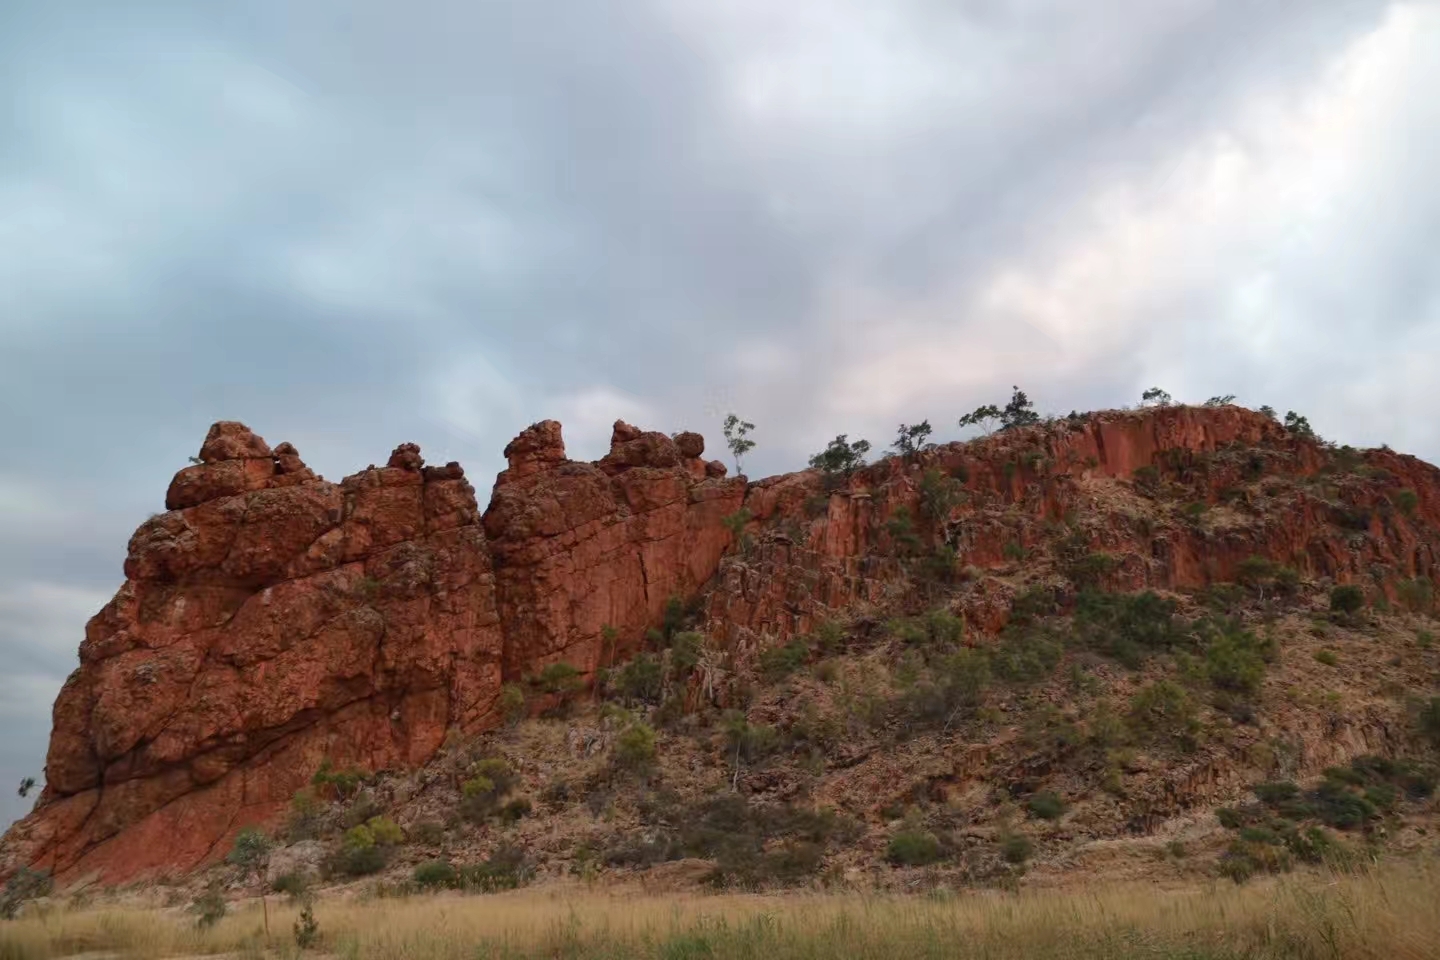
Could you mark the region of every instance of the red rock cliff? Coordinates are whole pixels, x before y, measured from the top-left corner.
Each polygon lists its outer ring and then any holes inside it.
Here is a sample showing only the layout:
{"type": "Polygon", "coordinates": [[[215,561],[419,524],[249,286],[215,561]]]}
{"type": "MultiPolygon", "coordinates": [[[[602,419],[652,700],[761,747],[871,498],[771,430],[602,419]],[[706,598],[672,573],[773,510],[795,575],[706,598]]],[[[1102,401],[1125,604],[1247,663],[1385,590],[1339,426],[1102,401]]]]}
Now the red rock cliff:
{"type": "MultiPolygon", "coordinates": [[[[239,423],[215,424],[195,465],[175,475],[164,512],[143,524],[130,542],[124,587],[87,626],[78,668],[57,699],[42,802],[0,842],[0,877],[28,862],[74,877],[97,871],[107,882],[197,865],[217,855],[241,826],[273,819],[324,759],[374,769],[418,766],[434,754],[449,729],[473,732],[495,725],[499,688],[561,658],[584,670],[635,647],[670,597],[706,594],[709,632],[733,646],[772,644],[843,608],[902,597],[915,580],[896,539],[903,507],[920,542],[954,549],[953,570],[1011,565],[1066,523],[1079,547],[1123,559],[1107,576],[1113,588],[1196,586],[1227,577],[1252,553],[1293,564],[1305,575],[1371,583],[1388,592],[1399,577],[1436,577],[1440,470],[1383,450],[1365,454],[1362,477],[1319,473],[1333,455],[1259,414],[1229,407],[1165,409],[1074,418],[882,461],[829,488],[814,470],[748,484],[702,458],[702,437],[645,432],[617,421],[609,454],[594,464],[567,460],[559,423],[535,423],[512,442],[483,521],[460,466],[425,467],[414,445],[399,446],[388,463],[332,484],[313,475],[288,443],[272,449],[239,423]],[[1143,491],[1158,485],[1216,508],[1217,521],[1188,521],[1143,491]],[[745,506],[752,516],[746,550],[735,551],[724,519],[745,506]],[[950,478],[941,505],[925,491],[927,474],[950,478]],[[1408,510],[1392,507],[1402,488],[1416,492],[1408,510]],[[601,642],[606,625],[615,629],[614,651],[601,642]]],[[[1002,625],[1010,600],[976,587],[966,599],[966,615],[982,630],[1002,625]]]]}
{"type": "Polygon", "coordinates": [[[373,770],[421,765],[435,753],[450,728],[472,733],[494,725],[499,687],[556,658],[594,668],[602,624],[616,628],[620,648],[636,643],[671,594],[693,595],[713,572],[730,538],[719,517],[738,508],[746,484],[723,479],[724,466],[702,463],[703,439],[691,433],[673,439],[617,423],[611,454],[595,465],[567,461],[559,424],[549,420],[525,431],[506,449],[511,468],[500,476],[483,527],[472,488],[458,464],[427,468],[414,444],[397,448],[384,468],[370,468],[333,485],[313,475],[288,443],[272,449],[240,423],[218,423],[209,431],[196,465],[179,471],[167,492],[167,511],[145,522],[131,539],[124,587],[87,626],[80,662],[57,699],[42,802],[0,844],[0,876],[27,862],[73,877],[95,872],[112,882],[163,869],[189,869],[215,855],[240,827],[276,816],[324,759],[373,770]]]}

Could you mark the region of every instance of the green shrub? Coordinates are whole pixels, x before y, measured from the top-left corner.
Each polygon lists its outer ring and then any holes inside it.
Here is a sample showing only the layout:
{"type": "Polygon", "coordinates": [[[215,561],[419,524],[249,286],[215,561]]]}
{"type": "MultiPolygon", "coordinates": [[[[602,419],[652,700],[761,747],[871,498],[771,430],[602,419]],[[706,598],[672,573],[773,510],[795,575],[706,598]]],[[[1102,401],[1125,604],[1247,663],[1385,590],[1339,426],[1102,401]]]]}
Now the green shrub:
{"type": "MultiPolygon", "coordinates": [[[[22,866],[7,880],[3,889],[0,893],[0,919],[13,919],[25,903],[50,895],[54,886],[52,878],[49,872],[22,866]]],[[[223,916],[223,899],[221,912],[223,916]]]]}
{"type": "Polygon", "coordinates": [[[1365,606],[1365,596],[1361,587],[1351,584],[1335,586],[1330,592],[1330,609],[1334,612],[1350,615],[1358,612],[1365,606]]]}
{"type": "Polygon", "coordinates": [[[795,639],[781,646],[769,648],[761,651],[758,658],[758,664],[761,672],[768,681],[774,682],[784,678],[805,664],[810,652],[807,644],[802,639],[795,639]]]}
{"type": "Polygon", "coordinates": [[[1261,802],[1270,805],[1276,805],[1297,797],[1300,793],[1300,789],[1297,784],[1288,781],[1257,783],[1251,790],[1261,802]]]}
{"type": "Polygon", "coordinates": [[[412,838],[417,844],[428,846],[434,846],[443,842],[446,831],[445,825],[438,821],[422,821],[414,825],[411,832],[412,838]]]}
{"type": "Polygon", "coordinates": [[[1089,552],[1072,562],[1067,569],[1068,578],[1080,588],[1097,588],[1105,578],[1110,575],[1119,564],[1117,558],[1105,552],[1089,552]]]}
{"type": "Polygon", "coordinates": [[[312,777],[311,783],[318,795],[327,799],[344,801],[354,796],[363,780],[363,776],[360,771],[353,769],[338,771],[334,769],[330,760],[326,757],[312,777]]]}
{"type": "Polygon", "coordinates": [[[298,948],[302,950],[309,949],[317,943],[319,938],[319,926],[313,914],[313,905],[307,901],[303,905],[293,926],[293,935],[298,948]]]}
{"type": "Polygon", "coordinates": [[[227,914],[228,906],[217,882],[211,882],[203,892],[192,901],[190,911],[195,914],[197,928],[206,929],[215,926],[227,914]]]}
{"type": "Polygon", "coordinates": [[[1196,708],[1184,688],[1168,680],[1160,680],[1146,686],[1136,693],[1131,701],[1127,723],[1137,738],[1148,742],[1168,744],[1186,752],[1192,751],[1197,746],[1196,737],[1201,727],[1196,708]]]}
{"type": "Polygon", "coordinates": [[[832,481],[849,476],[857,469],[865,465],[865,459],[871,448],[869,441],[861,440],[849,442],[846,434],[841,434],[828,444],[824,450],[811,457],[809,461],[810,467],[820,470],[832,481]]]}
{"type": "Polygon", "coordinates": [[[1440,748],[1440,696],[1433,696],[1421,706],[1417,713],[1416,720],[1416,728],[1421,737],[1430,743],[1432,747],[1440,748]]]}
{"type": "Polygon", "coordinates": [[[1001,853],[1006,862],[1017,865],[1022,864],[1029,860],[1033,853],[1033,842],[1022,833],[1004,833],[1000,839],[1001,853]]]}
{"type": "Polygon", "coordinates": [[[896,553],[903,557],[913,556],[919,552],[922,546],[922,541],[915,529],[913,519],[908,507],[904,505],[897,506],[891,516],[886,522],[885,529],[893,543],[896,553]]]}
{"type": "Polygon", "coordinates": [[[526,711],[526,697],[523,689],[519,684],[507,683],[502,686],[499,699],[499,706],[502,714],[507,722],[513,724],[524,718],[526,711]]]}
{"type": "Polygon", "coordinates": [[[386,851],[372,843],[368,846],[353,846],[347,843],[327,861],[326,872],[331,875],[355,877],[372,875],[384,869],[388,861],[386,851]]]}
{"type": "Polygon", "coordinates": [[[930,468],[923,472],[919,486],[919,500],[921,512],[932,524],[943,525],[948,519],[962,497],[961,485],[938,469],[930,468]]]}
{"type": "Polygon", "coordinates": [[[1150,591],[1134,594],[1114,594],[1082,589],[1077,599],[1075,625],[1080,638],[1090,646],[1132,668],[1138,667],[1147,655],[1175,648],[1186,640],[1185,632],[1177,621],[1175,603],[1150,591]]]}
{"type": "Polygon", "coordinates": [[[352,849],[368,849],[375,846],[376,842],[373,833],[368,826],[361,824],[346,831],[342,840],[344,847],[352,849]]]}
{"type": "Polygon", "coordinates": [[[1060,642],[1042,627],[1006,629],[1001,639],[988,650],[989,667],[995,676],[1012,683],[1036,683],[1051,677],[1063,656],[1063,648],[1060,642]]]}
{"type": "Polygon", "coordinates": [[[1057,819],[1063,815],[1066,809],[1065,803],[1055,792],[1045,791],[1031,796],[1027,802],[1027,807],[1031,815],[1040,819],[1051,820],[1057,819]]]}
{"type": "Polygon", "coordinates": [[[528,882],[531,872],[521,849],[503,844],[481,863],[462,866],[458,872],[458,884],[465,889],[482,892],[494,892],[517,888],[528,882]]]}
{"type": "Polygon", "coordinates": [[[1413,489],[1402,489],[1395,494],[1393,501],[1396,507],[1407,517],[1412,516],[1419,502],[1418,494],[1413,489]]]}
{"type": "Polygon", "coordinates": [[[664,692],[664,672],[662,664],[657,657],[642,651],[617,672],[615,680],[616,691],[626,703],[642,702],[647,703],[658,703],[664,692]]]}
{"type": "Polygon", "coordinates": [[[404,842],[404,832],[390,817],[381,815],[370,819],[366,824],[376,845],[383,846],[397,846],[404,842]]]}
{"type": "Polygon", "coordinates": [[[1432,610],[1434,606],[1434,584],[1426,577],[1417,577],[1412,579],[1403,580],[1397,584],[1397,593],[1400,603],[1411,612],[1426,613],[1432,610]]]}
{"type": "Polygon", "coordinates": [[[656,743],[656,733],[653,728],[642,722],[636,722],[623,731],[617,739],[614,748],[614,762],[620,768],[635,771],[647,770],[654,762],[657,754],[656,743]]]}
{"type": "Polygon", "coordinates": [[[1244,629],[1235,621],[1210,621],[1203,626],[1202,632],[1208,635],[1205,656],[1206,671],[1213,685],[1220,690],[1250,695],[1258,693],[1262,684],[1267,661],[1273,658],[1275,652],[1273,643],[1256,637],[1255,633],[1244,629]]]}
{"type": "Polygon", "coordinates": [[[432,890],[453,887],[458,883],[459,874],[455,867],[447,860],[432,860],[416,865],[412,875],[413,880],[421,889],[432,890]]]}
{"type": "Polygon", "coordinates": [[[1135,469],[1132,474],[1132,479],[1136,487],[1142,490],[1152,491],[1158,487],[1160,482],[1160,475],[1157,467],[1147,465],[1135,469]]]}
{"type": "Polygon", "coordinates": [[[771,755],[779,749],[780,739],[778,731],[772,726],[760,724],[750,724],[744,714],[736,710],[727,710],[722,716],[722,726],[729,751],[740,759],[754,763],[771,755]]]}
{"type": "Polygon", "coordinates": [[[903,866],[922,866],[937,862],[941,859],[941,851],[939,842],[933,834],[917,829],[902,829],[891,838],[887,847],[887,859],[893,864],[903,866]]]}
{"type": "Polygon", "coordinates": [[[580,670],[566,662],[560,661],[546,665],[532,681],[548,694],[567,694],[575,692],[582,688],[584,683],[580,670]]]}
{"type": "Polygon", "coordinates": [[[531,801],[527,798],[521,797],[510,801],[501,808],[499,815],[501,822],[507,825],[515,823],[532,813],[533,809],[531,801]]]}
{"type": "Polygon", "coordinates": [[[1334,651],[1327,649],[1318,650],[1314,655],[1314,659],[1318,662],[1327,666],[1334,667],[1338,665],[1338,656],[1334,651]]]}
{"type": "Polygon", "coordinates": [[[462,800],[460,806],[461,816],[472,822],[481,823],[499,811],[503,799],[514,787],[518,779],[507,761],[499,756],[479,760],[470,767],[470,776],[461,785],[462,800]]]}
{"type": "Polygon", "coordinates": [[[683,677],[689,674],[700,662],[703,657],[706,639],[704,634],[694,631],[681,631],[674,636],[667,655],[670,670],[676,677],[683,677]]]}
{"type": "Polygon", "coordinates": [[[310,887],[309,880],[302,872],[292,871],[279,876],[272,882],[271,887],[273,892],[286,895],[293,902],[300,902],[308,895],[310,887]]]}

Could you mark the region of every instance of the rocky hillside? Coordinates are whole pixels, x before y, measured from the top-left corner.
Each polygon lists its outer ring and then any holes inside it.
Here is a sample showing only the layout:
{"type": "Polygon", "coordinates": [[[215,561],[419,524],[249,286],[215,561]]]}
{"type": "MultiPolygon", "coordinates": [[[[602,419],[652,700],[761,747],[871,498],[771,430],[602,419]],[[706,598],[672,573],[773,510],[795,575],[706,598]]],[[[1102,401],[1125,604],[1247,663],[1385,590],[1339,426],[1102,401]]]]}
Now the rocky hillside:
{"type": "MultiPolygon", "coordinates": [[[[622,869],[700,857],[740,880],[940,860],[984,872],[1037,842],[1054,865],[1074,861],[1081,842],[1182,830],[1186,817],[1238,799],[1255,780],[1312,777],[1356,758],[1425,756],[1425,706],[1440,667],[1429,644],[1440,525],[1440,470],[1392,451],[1335,449],[1259,413],[1228,406],[1074,415],[850,470],[812,470],[751,483],[702,458],[704,439],[616,426],[609,455],[594,464],[567,460],[558,423],[537,423],[514,440],[483,517],[459,464],[427,468],[413,444],[335,485],[313,475],[288,443],[271,448],[239,423],[215,424],[194,464],[175,475],[165,506],[131,538],[124,587],[87,627],[77,668],[58,698],[42,801],[0,844],[0,876],[26,865],[109,882],[191,869],[222,856],[240,828],[257,823],[322,847],[344,875],[342,830],[388,815],[411,846],[384,864],[509,845],[542,866],[622,869]],[[720,837],[745,837],[741,859],[720,837]]],[[[1377,774],[1368,758],[1336,790],[1390,792],[1397,831],[1427,774],[1407,761],[1377,774]]]]}

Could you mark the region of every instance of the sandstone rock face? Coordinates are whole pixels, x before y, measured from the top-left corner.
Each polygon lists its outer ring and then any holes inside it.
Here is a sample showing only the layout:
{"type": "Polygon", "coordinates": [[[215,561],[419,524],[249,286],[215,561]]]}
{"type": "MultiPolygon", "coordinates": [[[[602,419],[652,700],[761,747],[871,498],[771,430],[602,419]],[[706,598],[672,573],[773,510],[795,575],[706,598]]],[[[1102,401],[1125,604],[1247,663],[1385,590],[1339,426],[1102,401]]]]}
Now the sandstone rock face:
{"type": "Polygon", "coordinates": [[[1253,554],[1291,565],[1306,577],[1361,582],[1392,597],[1400,580],[1439,574],[1440,471],[1411,457],[1371,450],[1344,471],[1333,470],[1334,455],[1257,413],[1225,407],[1160,409],[1063,420],[879,462],[835,483],[811,470],[748,484],[703,457],[704,439],[615,424],[610,452],[595,464],[567,460],[560,423],[535,423],[512,441],[483,519],[460,465],[425,466],[418,446],[402,444],[386,462],[333,484],[314,475],[291,444],[268,445],[238,422],[212,426],[195,465],[179,471],[167,492],[167,511],[142,524],[130,542],[124,587],[87,625],[78,666],[57,699],[42,802],[0,842],[0,880],[24,863],[114,882],[213,861],[242,826],[273,821],[323,761],[373,770],[420,766],[435,753],[449,729],[476,733],[498,724],[499,689],[561,659],[588,673],[636,649],[671,597],[703,601],[707,632],[733,651],[775,644],[837,613],[887,605],[914,589],[916,564],[943,545],[954,553],[949,575],[968,580],[963,613],[974,632],[1001,630],[1014,597],[984,571],[1020,565],[1027,549],[1064,535],[1075,551],[1116,557],[1102,584],[1111,589],[1194,587],[1229,578],[1253,554]],[[744,506],[752,517],[739,545],[725,521],[744,506]],[[1194,516],[1181,516],[1158,486],[1196,502],[1194,516]]]}
{"type": "MultiPolygon", "coordinates": [[[[923,544],[945,543],[956,552],[955,571],[1015,567],[1017,553],[1053,537],[1053,527],[1077,516],[1095,518],[1076,527],[1080,549],[1111,555],[1121,562],[1102,585],[1121,590],[1193,588],[1234,579],[1239,564],[1256,555],[1290,566],[1309,578],[1373,583],[1377,591],[1394,601],[1398,582],[1410,578],[1440,579],[1440,546],[1432,536],[1440,525],[1440,470],[1415,458],[1382,450],[1366,452],[1363,467],[1371,479],[1320,481],[1327,453],[1311,440],[1293,437],[1273,419],[1241,408],[1174,407],[1066,420],[924,451],[909,462],[893,457],[863,469],[832,490],[814,470],[752,483],[744,505],[751,513],[749,553],[725,557],[708,597],[707,630],[733,646],[757,648],[778,643],[847,608],[887,603],[904,593],[915,574],[898,560],[889,525],[903,509],[923,544]],[[1143,492],[1152,482],[1182,489],[1220,519],[1194,523],[1155,511],[1143,492]],[[941,519],[928,515],[923,478],[928,470],[958,490],[941,519]],[[1249,481],[1272,475],[1285,481],[1261,502],[1226,501],[1249,481]],[[1392,504],[1401,490],[1413,491],[1418,501],[1407,514],[1392,504]],[[1299,477],[1313,485],[1298,490],[1290,480],[1299,477]]],[[[965,614],[972,628],[994,633],[1005,624],[1011,596],[986,596],[984,585],[971,592],[965,614]]]]}
{"type": "Polygon", "coordinates": [[[646,629],[656,623],[669,596],[691,597],[711,578],[732,538],[721,519],[739,510],[745,494],[745,481],[710,478],[698,457],[684,457],[678,443],[662,433],[644,432],[622,422],[615,423],[610,454],[593,464],[565,461],[558,423],[537,424],[524,434],[543,438],[550,456],[537,468],[529,441],[506,448],[511,467],[499,476],[483,524],[495,560],[497,602],[507,638],[506,676],[520,677],[553,661],[564,660],[586,672],[636,646],[646,629]],[[602,628],[615,629],[614,649],[602,649],[602,628]]]}
{"type": "Polygon", "coordinates": [[[107,881],[195,865],[216,854],[242,825],[271,819],[306,782],[323,759],[374,769],[421,764],[438,748],[448,728],[480,729],[488,723],[501,680],[502,647],[490,563],[473,491],[458,470],[423,475],[417,448],[401,446],[384,469],[363,471],[336,485],[314,477],[287,443],[274,450],[238,423],[212,427],[199,464],[179,472],[167,498],[171,510],[144,523],[131,540],[124,587],[88,624],[77,669],[56,701],[45,794],[38,810],[7,837],[5,859],[38,863],[66,876],[99,872],[107,881]]]}
{"type": "Polygon", "coordinates": [[[678,441],[617,422],[611,453],[597,465],[567,461],[559,423],[545,421],[526,430],[506,448],[511,468],[501,475],[483,523],[460,464],[428,467],[415,444],[399,445],[387,461],[334,484],[315,477],[290,443],[271,447],[239,423],[212,426],[196,464],[179,471],[167,495],[168,512],[145,522],[131,540],[122,590],[87,626],[80,662],[56,702],[45,793],[37,811],[14,828],[0,847],[0,876],[27,862],[73,877],[99,871],[107,882],[195,866],[222,853],[241,826],[274,819],[324,760],[371,770],[416,767],[432,757],[450,728],[472,733],[496,724],[499,687],[559,658],[591,671],[598,663],[602,625],[616,628],[611,658],[634,646],[673,594],[691,598],[712,575],[731,539],[720,519],[743,501],[745,482],[708,479],[698,434],[678,441]]]}

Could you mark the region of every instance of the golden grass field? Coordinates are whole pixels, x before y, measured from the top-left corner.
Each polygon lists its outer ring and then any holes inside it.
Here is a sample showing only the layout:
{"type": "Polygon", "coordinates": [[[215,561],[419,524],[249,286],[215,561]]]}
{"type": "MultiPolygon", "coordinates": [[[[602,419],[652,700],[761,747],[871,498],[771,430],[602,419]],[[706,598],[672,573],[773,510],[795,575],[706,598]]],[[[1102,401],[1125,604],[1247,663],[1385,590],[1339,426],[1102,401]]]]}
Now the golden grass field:
{"type": "MultiPolygon", "coordinates": [[[[1236,886],[1227,881],[1175,891],[1142,884],[1015,893],[963,892],[905,897],[818,893],[763,896],[677,894],[673,896],[628,895],[574,887],[527,890],[492,896],[435,895],[401,899],[321,899],[314,908],[322,939],[306,956],[419,960],[446,958],[663,958],[667,960],[742,958],[974,958],[1027,960],[1111,958],[1294,958],[1308,960],[1431,960],[1440,956],[1440,862],[1394,864],[1351,875],[1297,875],[1236,886]]],[[[54,957],[298,956],[291,930],[296,910],[270,904],[271,942],[264,942],[259,904],[243,906],[210,930],[200,931],[181,909],[51,908],[0,926],[0,960],[37,960],[54,957]]]]}

